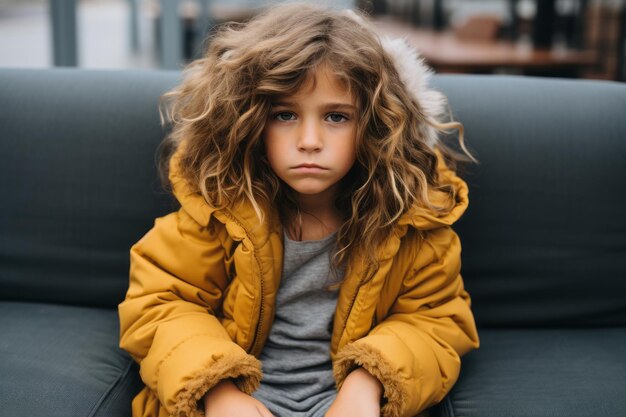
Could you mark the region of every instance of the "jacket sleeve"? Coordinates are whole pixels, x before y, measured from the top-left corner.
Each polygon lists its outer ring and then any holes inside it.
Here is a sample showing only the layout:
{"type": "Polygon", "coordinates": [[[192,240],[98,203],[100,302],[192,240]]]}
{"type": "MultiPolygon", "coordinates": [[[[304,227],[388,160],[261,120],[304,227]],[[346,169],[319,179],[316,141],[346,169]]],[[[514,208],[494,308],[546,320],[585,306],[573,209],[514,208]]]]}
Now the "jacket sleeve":
{"type": "Polygon", "coordinates": [[[221,305],[222,297],[228,283],[224,262],[224,248],[212,229],[201,226],[183,209],[155,220],[154,227],[130,249],[130,283],[125,299],[119,306],[120,330],[120,347],[127,351],[140,365],[140,374],[145,384],[158,398],[171,416],[189,416],[202,415],[197,407],[198,401],[211,387],[224,378],[233,378],[242,391],[250,393],[257,388],[261,378],[260,362],[231,340],[228,334],[214,313],[221,305]]]}
{"type": "Polygon", "coordinates": [[[421,245],[411,272],[404,278],[400,293],[391,308],[388,316],[371,330],[368,335],[343,347],[337,354],[334,370],[339,386],[350,372],[356,367],[361,366],[377,377],[384,387],[384,405],[380,413],[385,417],[413,417],[425,409],[441,401],[456,382],[460,371],[460,356],[479,346],[478,336],[470,306],[471,302],[460,275],[460,243],[457,235],[450,227],[429,230],[421,245]]]}

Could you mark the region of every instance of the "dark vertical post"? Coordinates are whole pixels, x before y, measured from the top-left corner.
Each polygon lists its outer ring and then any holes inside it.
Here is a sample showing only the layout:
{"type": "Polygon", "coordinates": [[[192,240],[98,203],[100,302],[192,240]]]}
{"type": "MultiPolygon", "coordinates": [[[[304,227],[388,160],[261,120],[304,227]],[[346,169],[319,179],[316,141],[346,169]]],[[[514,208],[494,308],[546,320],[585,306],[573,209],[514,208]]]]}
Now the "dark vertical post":
{"type": "Polygon", "coordinates": [[[410,9],[411,16],[410,19],[413,24],[417,26],[421,24],[421,12],[420,7],[419,0],[410,0],[411,11],[410,9]]]}
{"type": "Polygon", "coordinates": [[[517,0],[508,0],[508,6],[510,18],[510,24],[508,34],[510,40],[513,41],[517,40],[518,34],[519,20],[517,12],[517,0]]]}
{"type": "Polygon", "coordinates": [[[434,0],[433,7],[433,26],[436,31],[439,31],[443,29],[445,25],[444,16],[443,4],[443,0],[434,0]]]}
{"type": "Polygon", "coordinates": [[[555,0],[536,0],[536,15],[533,24],[533,45],[537,48],[550,48],[552,45],[552,41],[554,29],[555,13],[555,0]]]}
{"type": "Polygon", "coordinates": [[[161,14],[160,18],[161,30],[161,67],[165,69],[180,69],[182,65],[183,54],[182,51],[182,28],[181,19],[178,13],[179,0],[160,0],[160,6],[161,14]]]}
{"type": "Polygon", "coordinates": [[[77,47],[76,0],[49,0],[52,35],[53,62],[54,66],[78,66],[78,60],[77,47]]]}
{"type": "Polygon", "coordinates": [[[129,20],[129,24],[131,51],[136,54],[139,50],[139,34],[138,23],[139,17],[138,4],[138,0],[128,0],[129,7],[130,11],[129,20]]]}
{"type": "Polygon", "coordinates": [[[579,49],[584,49],[586,45],[585,44],[585,32],[587,29],[587,22],[588,0],[579,0],[579,7],[577,13],[576,21],[574,31],[572,47],[579,49]]]}

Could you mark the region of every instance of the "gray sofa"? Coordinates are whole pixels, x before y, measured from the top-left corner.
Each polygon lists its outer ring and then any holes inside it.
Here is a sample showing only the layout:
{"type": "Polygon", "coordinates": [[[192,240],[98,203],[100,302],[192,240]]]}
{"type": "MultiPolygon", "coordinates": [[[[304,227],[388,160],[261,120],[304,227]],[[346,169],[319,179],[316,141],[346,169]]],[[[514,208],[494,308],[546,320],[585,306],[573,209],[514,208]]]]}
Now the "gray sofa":
{"type": "MultiPolygon", "coordinates": [[[[435,86],[448,95],[455,117],[465,125],[467,142],[482,163],[464,172],[470,187],[470,207],[456,229],[463,242],[463,276],[471,295],[483,346],[464,357],[461,377],[448,397],[431,411],[433,415],[467,417],[626,416],[626,85],[616,83],[529,78],[449,75],[435,77],[435,86]]],[[[127,284],[128,250],[153,224],[154,218],[176,209],[176,204],[159,186],[155,166],[155,150],[163,135],[157,111],[158,96],[179,81],[179,72],[142,71],[34,70],[1,69],[0,74],[0,177],[3,183],[0,210],[0,416],[129,416],[131,399],[141,386],[135,363],[118,346],[117,304],[123,299],[127,284]]]]}

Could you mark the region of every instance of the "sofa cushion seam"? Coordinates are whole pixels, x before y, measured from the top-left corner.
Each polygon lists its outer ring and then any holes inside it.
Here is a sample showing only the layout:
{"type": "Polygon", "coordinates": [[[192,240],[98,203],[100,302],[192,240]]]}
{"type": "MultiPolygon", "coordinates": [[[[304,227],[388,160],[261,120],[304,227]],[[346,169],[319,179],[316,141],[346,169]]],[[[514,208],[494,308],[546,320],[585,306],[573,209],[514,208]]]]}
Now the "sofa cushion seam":
{"type": "Polygon", "coordinates": [[[94,404],[89,413],[87,417],[94,417],[99,408],[107,397],[112,393],[116,386],[117,386],[123,381],[130,371],[133,364],[133,360],[128,360],[125,368],[122,373],[118,376],[114,382],[110,384],[106,391],[102,394],[98,401],[94,404]]]}
{"type": "Polygon", "coordinates": [[[449,395],[446,397],[444,402],[446,411],[446,417],[455,417],[455,414],[453,405],[449,395]]]}

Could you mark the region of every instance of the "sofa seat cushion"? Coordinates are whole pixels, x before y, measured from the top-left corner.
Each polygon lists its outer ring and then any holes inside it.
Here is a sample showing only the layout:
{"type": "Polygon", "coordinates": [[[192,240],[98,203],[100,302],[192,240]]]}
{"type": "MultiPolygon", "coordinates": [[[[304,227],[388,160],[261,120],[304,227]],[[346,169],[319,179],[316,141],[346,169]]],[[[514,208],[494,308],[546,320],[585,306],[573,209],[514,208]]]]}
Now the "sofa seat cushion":
{"type": "Polygon", "coordinates": [[[15,417],[50,416],[79,417],[96,416],[130,416],[130,402],[141,386],[134,363],[128,355],[118,348],[119,328],[117,314],[114,310],[32,303],[10,302],[0,302],[0,414],[15,417]]]}
{"type": "Polygon", "coordinates": [[[626,328],[588,328],[584,329],[556,329],[510,330],[480,329],[481,348],[463,357],[461,375],[453,389],[437,410],[439,415],[450,417],[528,417],[532,416],[621,417],[626,416],[626,363],[624,359],[626,342],[626,328]]]}

